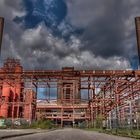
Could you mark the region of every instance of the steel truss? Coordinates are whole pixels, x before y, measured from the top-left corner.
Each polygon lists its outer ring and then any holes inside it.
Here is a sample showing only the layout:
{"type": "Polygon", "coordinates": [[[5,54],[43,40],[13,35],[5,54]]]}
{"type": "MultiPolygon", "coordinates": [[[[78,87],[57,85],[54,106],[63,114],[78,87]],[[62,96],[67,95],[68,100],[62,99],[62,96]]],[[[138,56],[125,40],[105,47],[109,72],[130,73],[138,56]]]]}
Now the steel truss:
{"type": "Polygon", "coordinates": [[[6,118],[27,118],[30,122],[34,119],[39,119],[43,117],[50,119],[63,126],[65,122],[71,122],[73,126],[78,125],[78,123],[83,121],[87,122],[87,126],[94,126],[97,118],[101,115],[103,120],[107,120],[106,124],[110,127],[112,127],[112,121],[114,118],[116,126],[123,125],[125,121],[126,117],[126,112],[129,113],[126,109],[129,109],[133,115],[133,120],[138,118],[139,108],[140,94],[140,71],[128,70],[74,70],[74,68],[65,68],[61,70],[23,70],[18,60],[12,59],[7,59],[3,66],[0,70],[0,92],[1,98],[0,111],[1,111],[0,115],[6,118]],[[43,88],[47,89],[46,98],[36,100],[39,93],[38,88],[43,88]],[[51,95],[54,88],[57,92],[57,98],[53,99],[51,95]],[[82,92],[87,95],[83,100],[80,96],[82,92]],[[68,97],[63,97],[64,93],[66,93],[68,97]],[[68,86],[71,90],[67,91],[68,86]],[[79,94],[76,98],[75,94],[79,94]],[[71,95],[67,94],[68,91],[71,95]],[[131,102],[131,108],[129,107],[131,102]],[[40,103],[37,101],[40,100],[40,103]]]}

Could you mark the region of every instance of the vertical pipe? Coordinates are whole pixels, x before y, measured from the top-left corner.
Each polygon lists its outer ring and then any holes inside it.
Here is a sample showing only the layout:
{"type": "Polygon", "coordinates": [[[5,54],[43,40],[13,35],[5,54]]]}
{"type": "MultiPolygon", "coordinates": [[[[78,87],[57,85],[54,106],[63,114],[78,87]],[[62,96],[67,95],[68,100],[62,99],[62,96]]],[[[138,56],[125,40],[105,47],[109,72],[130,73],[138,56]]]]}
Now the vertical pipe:
{"type": "Polygon", "coordinates": [[[8,83],[6,82],[8,81],[4,81],[3,84],[2,93],[2,97],[4,101],[2,105],[1,106],[0,114],[5,118],[9,117],[8,116],[8,105],[10,93],[10,87],[8,83]]]}
{"type": "Polygon", "coordinates": [[[3,35],[4,23],[4,18],[0,17],[0,53],[1,51],[2,39],[3,35]]]}
{"type": "Polygon", "coordinates": [[[139,63],[139,69],[140,67],[140,17],[135,17],[135,22],[136,30],[137,44],[138,51],[139,63]]]}
{"type": "Polygon", "coordinates": [[[17,106],[15,112],[16,110],[16,115],[17,119],[20,113],[19,110],[20,105],[19,104],[19,103],[21,100],[21,88],[22,88],[21,84],[22,86],[21,82],[21,78],[20,73],[22,73],[22,66],[18,65],[16,66],[15,67],[15,72],[18,76],[17,80],[16,78],[15,87],[15,92],[14,90],[16,104],[17,106]]]}
{"type": "Polygon", "coordinates": [[[61,107],[61,129],[63,126],[63,107],[61,107]]]}

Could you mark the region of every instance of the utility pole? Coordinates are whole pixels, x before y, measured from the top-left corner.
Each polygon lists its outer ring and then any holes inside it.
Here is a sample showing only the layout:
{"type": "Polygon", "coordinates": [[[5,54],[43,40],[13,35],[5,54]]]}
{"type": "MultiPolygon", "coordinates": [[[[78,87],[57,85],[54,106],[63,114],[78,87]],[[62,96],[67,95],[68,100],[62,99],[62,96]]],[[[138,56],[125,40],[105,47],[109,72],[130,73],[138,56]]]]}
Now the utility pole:
{"type": "Polygon", "coordinates": [[[129,112],[130,114],[129,113],[130,117],[130,130],[132,135],[133,133],[133,127],[132,114],[132,100],[128,101],[124,101],[129,104],[129,112]]]}
{"type": "Polygon", "coordinates": [[[116,103],[115,108],[115,114],[116,120],[115,121],[116,133],[118,133],[118,100],[117,87],[117,83],[115,83],[115,87],[116,85],[115,90],[115,99],[116,103]]]}
{"type": "Polygon", "coordinates": [[[131,135],[132,133],[133,128],[132,115],[132,103],[133,102],[129,101],[130,114],[130,125],[131,135]]]}
{"type": "Polygon", "coordinates": [[[136,112],[136,120],[137,130],[139,130],[139,114],[140,113],[136,112]]]}

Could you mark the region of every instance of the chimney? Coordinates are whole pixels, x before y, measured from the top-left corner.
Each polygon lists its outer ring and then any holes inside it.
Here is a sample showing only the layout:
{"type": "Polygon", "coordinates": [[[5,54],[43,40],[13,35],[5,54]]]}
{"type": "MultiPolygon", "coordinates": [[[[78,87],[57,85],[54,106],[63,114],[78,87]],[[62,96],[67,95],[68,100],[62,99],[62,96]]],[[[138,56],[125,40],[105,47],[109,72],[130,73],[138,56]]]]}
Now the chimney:
{"type": "Polygon", "coordinates": [[[135,20],[136,31],[137,41],[138,52],[139,62],[139,69],[140,67],[140,17],[136,17],[135,20]]]}
{"type": "Polygon", "coordinates": [[[1,51],[2,40],[3,34],[4,22],[4,18],[0,17],[0,53],[1,51]]]}

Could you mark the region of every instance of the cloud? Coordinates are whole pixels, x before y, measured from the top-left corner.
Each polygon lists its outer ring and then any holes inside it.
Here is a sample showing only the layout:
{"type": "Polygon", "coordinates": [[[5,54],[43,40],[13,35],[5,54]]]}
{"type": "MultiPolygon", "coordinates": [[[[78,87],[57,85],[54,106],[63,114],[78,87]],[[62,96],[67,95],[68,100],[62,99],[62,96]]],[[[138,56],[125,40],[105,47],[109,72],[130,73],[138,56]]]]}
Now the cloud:
{"type": "Polygon", "coordinates": [[[11,1],[7,0],[1,0],[0,3],[0,16],[6,17],[4,18],[7,20],[14,20],[12,19],[16,16],[23,16],[25,13],[24,9],[22,5],[22,3],[23,5],[22,0],[15,0],[11,1]]]}
{"type": "Polygon", "coordinates": [[[15,42],[15,46],[21,46],[14,50],[20,57],[22,63],[26,68],[31,69],[46,69],[44,68],[51,69],[61,69],[62,67],[69,66],[73,66],[77,69],[121,69],[119,68],[124,69],[130,68],[130,64],[129,63],[125,58],[121,57],[112,57],[108,59],[105,59],[101,57],[96,57],[92,52],[88,51],[81,50],[82,45],[80,40],[76,37],[75,36],[71,36],[70,40],[67,42],[63,39],[58,38],[53,36],[50,32],[50,31],[46,29],[44,24],[43,23],[37,27],[33,29],[29,29],[24,31],[22,34],[19,42],[15,42]]]}
{"type": "Polygon", "coordinates": [[[63,66],[73,66],[78,69],[83,69],[83,67],[86,69],[97,69],[95,70],[102,69],[109,69],[107,70],[116,69],[126,69],[131,68],[130,64],[129,64],[128,60],[124,59],[126,58],[118,57],[111,57],[107,59],[105,59],[101,57],[95,57],[95,55],[94,55],[88,51],[80,51],[78,55],[74,54],[73,53],[68,56],[67,56],[59,63],[63,66]]]}
{"type": "Polygon", "coordinates": [[[137,4],[139,2],[135,0],[129,2],[124,0],[119,2],[108,0],[95,1],[91,0],[83,1],[85,0],[67,0],[68,14],[65,19],[62,20],[58,27],[59,31],[60,31],[65,35],[69,34],[69,38],[66,40],[62,35],[62,37],[52,34],[52,28],[48,28],[44,22],[41,22],[35,26],[30,28],[23,28],[24,22],[18,24],[12,20],[17,16],[21,17],[29,13],[23,4],[22,1],[18,2],[20,0],[15,0],[15,5],[7,0],[6,1],[2,0],[0,3],[0,14],[6,18],[5,32],[2,50],[2,55],[3,59],[9,56],[14,57],[20,59],[25,69],[60,69],[65,66],[73,66],[77,69],[131,69],[130,59],[136,55],[134,23],[134,16],[139,14],[140,11],[137,4]],[[78,29],[82,28],[84,32],[78,35],[74,34],[73,31],[75,28],[78,29]]]}
{"type": "Polygon", "coordinates": [[[140,10],[139,8],[140,4],[138,0],[117,0],[119,1],[111,0],[102,0],[98,1],[88,0],[69,0],[67,1],[68,9],[68,14],[67,18],[73,26],[85,28],[85,31],[81,37],[81,39],[85,45],[83,46],[83,50],[88,50],[92,52],[95,56],[100,56],[104,58],[108,58],[114,56],[124,57],[130,61],[134,55],[137,56],[136,41],[135,34],[134,17],[140,15],[140,10]]]}
{"type": "Polygon", "coordinates": [[[9,56],[15,57],[17,55],[14,50],[15,50],[16,46],[15,46],[14,42],[17,42],[19,40],[20,36],[22,33],[23,32],[19,25],[18,25],[14,22],[13,21],[14,17],[17,15],[24,15],[25,13],[24,9],[22,7],[22,0],[20,0],[16,1],[18,0],[11,1],[13,2],[6,0],[1,0],[0,3],[0,16],[5,18],[5,24],[3,40],[2,48],[2,52],[1,56],[3,60],[4,59],[9,56]]]}

